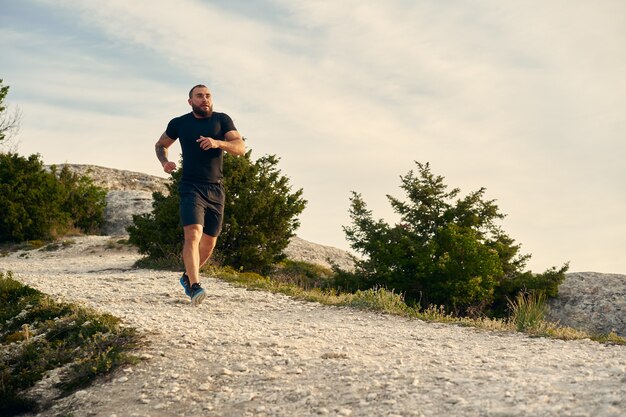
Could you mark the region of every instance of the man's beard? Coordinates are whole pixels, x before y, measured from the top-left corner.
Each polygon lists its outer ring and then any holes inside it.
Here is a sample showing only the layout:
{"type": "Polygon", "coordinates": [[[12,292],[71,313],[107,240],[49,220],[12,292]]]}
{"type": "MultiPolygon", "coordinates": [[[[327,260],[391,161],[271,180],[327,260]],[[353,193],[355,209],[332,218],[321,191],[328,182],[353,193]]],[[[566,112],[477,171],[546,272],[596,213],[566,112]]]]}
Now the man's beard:
{"type": "Polygon", "coordinates": [[[199,116],[206,118],[211,117],[213,110],[211,105],[208,110],[204,110],[202,107],[196,106],[192,104],[192,111],[199,116]]]}

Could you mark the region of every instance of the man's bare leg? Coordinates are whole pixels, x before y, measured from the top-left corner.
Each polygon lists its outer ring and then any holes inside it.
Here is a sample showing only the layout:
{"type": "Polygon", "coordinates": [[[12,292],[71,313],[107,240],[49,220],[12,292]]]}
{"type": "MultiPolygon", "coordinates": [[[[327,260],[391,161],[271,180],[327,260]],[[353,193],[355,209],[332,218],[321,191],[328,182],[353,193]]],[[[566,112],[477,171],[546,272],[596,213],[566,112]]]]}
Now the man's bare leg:
{"type": "Polygon", "coordinates": [[[203,235],[202,230],[202,225],[196,224],[184,226],[184,243],[182,255],[186,273],[189,278],[190,285],[192,285],[199,282],[200,252],[200,244],[203,235]]]}
{"type": "Polygon", "coordinates": [[[203,233],[199,245],[199,269],[209,260],[216,245],[217,237],[211,236],[203,233]]]}

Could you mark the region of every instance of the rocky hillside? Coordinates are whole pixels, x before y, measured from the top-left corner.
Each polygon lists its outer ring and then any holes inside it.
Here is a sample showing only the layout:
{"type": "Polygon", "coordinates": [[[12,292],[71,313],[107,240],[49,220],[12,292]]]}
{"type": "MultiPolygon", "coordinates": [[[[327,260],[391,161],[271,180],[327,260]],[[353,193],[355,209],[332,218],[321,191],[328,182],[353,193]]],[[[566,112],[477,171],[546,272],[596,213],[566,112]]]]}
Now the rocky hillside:
{"type": "Polygon", "coordinates": [[[58,165],[59,168],[66,166],[73,172],[80,175],[86,175],[90,177],[95,184],[110,191],[129,191],[156,192],[154,191],[166,192],[166,186],[169,180],[168,179],[137,172],[108,168],[92,165],[66,164],[58,165]]]}
{"type": "MultiPolygon", "coordinates": [[[[567,274],[566,280],[561,286],[558,298],[550,302],[549,318],[565,325],[590,331],[604,333],[613,331],[622,336],[626,336],[626,275],[585,272],[567,274]]],[[[108,189],[106,214],[106,235],[124,235],[126,227],[132,223],[132,215],[151,211],[152,195],[154,191],[166,192],[167,179],[141,173],[87,165],[68,165],[73,171],[90,176],[96,184],[108,189]]],[[[285,252],[291,259],[311,262],[327,266],[333,263],[345,269],[352,268],[352,260],[347,252],[333,247],[316,244],[294,236],[285,252]]]]}

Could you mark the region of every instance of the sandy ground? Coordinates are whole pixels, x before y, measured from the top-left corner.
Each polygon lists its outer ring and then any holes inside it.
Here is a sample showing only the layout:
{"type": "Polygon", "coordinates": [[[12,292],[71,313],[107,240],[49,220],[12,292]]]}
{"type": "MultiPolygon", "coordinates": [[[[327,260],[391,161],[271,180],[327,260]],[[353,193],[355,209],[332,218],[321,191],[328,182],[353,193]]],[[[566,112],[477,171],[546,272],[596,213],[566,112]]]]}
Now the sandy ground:
{"type": "Polygon", "coordinates": [[[451,326],[293,300],[286,296],[237,288],[213,278],[203,279],[209,295],[201,307],[191,307],[174,273],[132,268],[136,253],[106,249],[107,237],[81,237],[68,249],[53,252],[37,251],[0,258],[0,270],[11,270],[19,280],[59,299],[78,301],[119,317],[145,335],[149,343],[140,353],[144,360],[60,401],[42,416],[55,416],[70,412],[73,416],[286,416],[620,416],[626,415],[626,346],[603,345],[586,340],[570,342],[451,326]]]}

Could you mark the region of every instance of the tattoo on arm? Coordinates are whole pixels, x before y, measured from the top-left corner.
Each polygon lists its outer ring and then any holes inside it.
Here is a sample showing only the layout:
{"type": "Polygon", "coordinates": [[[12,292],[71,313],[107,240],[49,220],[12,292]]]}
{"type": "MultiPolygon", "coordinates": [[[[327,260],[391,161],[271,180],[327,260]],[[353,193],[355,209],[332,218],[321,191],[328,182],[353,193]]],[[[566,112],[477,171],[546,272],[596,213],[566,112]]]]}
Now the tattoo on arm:
{"type": "Polygon", "coordinates": [[[167,135],[164,133],[156,144],[155,147],[156,155],[159,161],[163,164],[169,162],[168,157],[168,150],[166,146],[164,145],[163,141],[168,139],[167,135]]]}
{"type": "Polygon", "coordinates": [[[155,149],[157,157],[162,164],[164,164],[168,162],[168,150],[162,144],[158,143],[157,143],[155,147],[155,149]]]}

